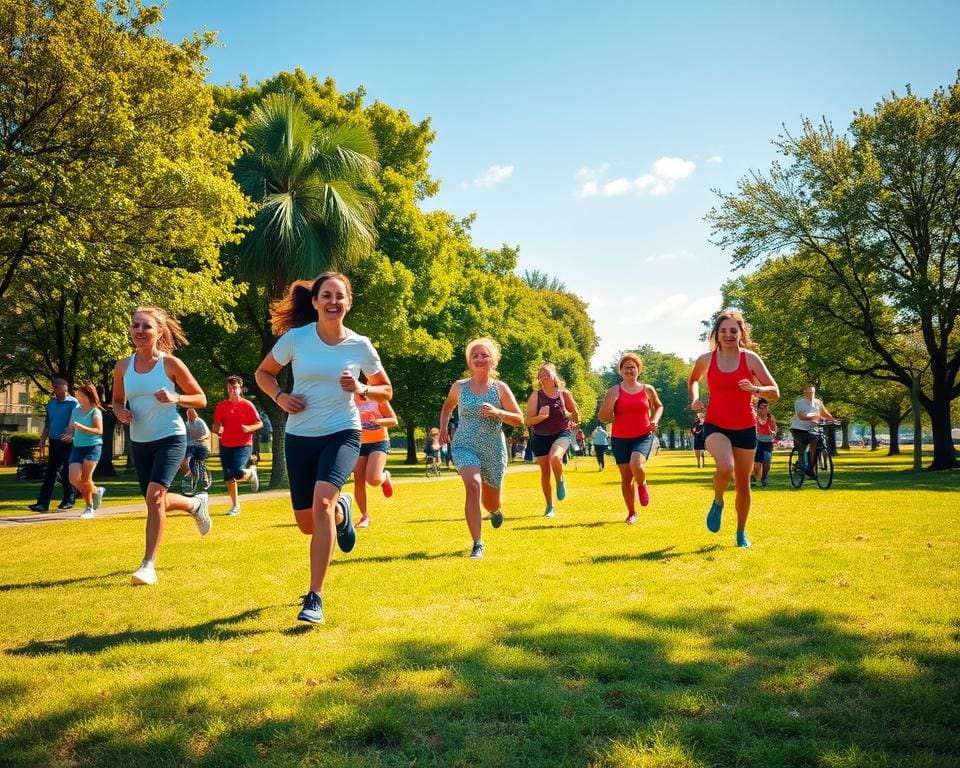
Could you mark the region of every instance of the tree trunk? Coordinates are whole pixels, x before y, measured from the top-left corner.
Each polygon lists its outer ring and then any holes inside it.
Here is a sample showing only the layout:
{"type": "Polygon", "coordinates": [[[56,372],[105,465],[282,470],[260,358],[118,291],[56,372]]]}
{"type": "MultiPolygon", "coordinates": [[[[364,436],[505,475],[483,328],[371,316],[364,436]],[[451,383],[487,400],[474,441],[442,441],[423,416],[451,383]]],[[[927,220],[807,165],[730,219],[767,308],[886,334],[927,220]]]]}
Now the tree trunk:
{"type": "Polygon", "coordinates": [[[407,422],[405,426],[407,446],[407,454],[404,463],[410,465],[415,465],[419,463],[415,438],[415,430],[414,426],[411,422],[407,422]]]}
{"type": "Polygon", "coordinates": [[[285,456],[285,431],[287,415],[271,398],[267,396],[258,388],[262,395],[260,402],[269,417],[272,426],[271,435],[272,465],[268,487],[274,489],[286,487],[287,483],[285,456]]]}
{"type": "Polygon", "coordinates": [[[870,424],[870,430],[871,434],[870,441],[870,450],[874,451],[878,450],[879,446],[876,433],[876,422],[872,421],[870,424]]]}
{"type": "MultiPolygon", "coordinates": [[[[957,453],[952,441],[951,426],[951,404],[949,392],[949,388],[946,383],[940,384],[935,377],[933,389],[933,398],[926,410],[930,416],[934,447],[933,463],[927,468],[931,470],[942,470],[955,468],[960,466],[957,453]]],[[[914,437],[919,440],[919,435],[914,437]]]]}
{"type": "Polygon", "coordinates": [[[889,445],[888,456],[900,455],[899,434],[899,426],[901,422],[899,417],[888,416],[886,421],[889,432],[889,445]]]}
{"type": "Polygon", "coordinates": [[[112,410],[107,409],[102,413],[103,423],[103,441],[101,457],[94,472],[94,478],[110,477],[114,477],[118,474],[113,462],[114,439],[115,429],[118,422],[112,410]]]}
{"type": "Polygon", "coordinates": [[[850,446],[849,439],[849,427],[850,425],[848,421],[844,420],[842,423],[840,428],[841,432],[841,448],[845,450],[849,450],[850,446]]]}

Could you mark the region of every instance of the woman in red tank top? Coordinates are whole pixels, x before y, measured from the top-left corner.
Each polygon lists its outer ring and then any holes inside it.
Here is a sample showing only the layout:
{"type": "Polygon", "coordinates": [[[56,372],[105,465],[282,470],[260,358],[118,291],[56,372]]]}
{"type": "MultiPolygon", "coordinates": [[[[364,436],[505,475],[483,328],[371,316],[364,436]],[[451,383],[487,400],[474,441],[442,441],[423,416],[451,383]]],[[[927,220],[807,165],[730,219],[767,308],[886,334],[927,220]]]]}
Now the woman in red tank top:
{"type": "Polygon", "coordinates": [[[706,374],[710,395],[704,427],[706,449],[714,458],[716,469],[713,480],[714,498],[707,516],[707,528],[712,532],[719,532],[724,501],[724,493],[732,476],[735,482],[737,521],[736,543],[738,547],[750,547],[745,531],[751,500],[749,479],[752,473],[756,446],[756,425],[751,405],[753,397],[763,395],[768,401],[779,398],[779,389],[759,355],[749,349],[752,345],[748,329],[740,312],[730,309],[720,312],[709,335],[712,352],[700,355],[687,381],[692,410],[697,411],[704,409],[699,394],[699,382],[706,374]]]}
{"type": "Polygon", "coordinates": [[[642,359],[634,353],[625,353],[621,358],[618,366],[623,382],[609,389],[598,412],[598,419],[605,423],[614,420],[611,435],[611,447],[621,478],[621,490],[628,512],[626,523],[634,524],[637,519],[635,500],[639,499],[641,506],[648,506],[650,498],[647,486],[645,465],[657,439],[656,434],[663,411],[663,406],[654,387],[638,380],[643,368],[642,359]]]}

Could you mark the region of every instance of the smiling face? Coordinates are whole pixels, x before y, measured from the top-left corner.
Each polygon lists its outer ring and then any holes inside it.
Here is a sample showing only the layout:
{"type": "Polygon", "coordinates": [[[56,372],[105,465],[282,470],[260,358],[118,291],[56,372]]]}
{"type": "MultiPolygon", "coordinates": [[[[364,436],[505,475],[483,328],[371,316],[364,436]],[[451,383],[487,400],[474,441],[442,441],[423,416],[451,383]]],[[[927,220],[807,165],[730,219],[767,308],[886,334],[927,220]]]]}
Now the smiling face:
{"type": "Polygon", "coordinates": [[[733,318],[726,318],[720,324],[717,331],[717,336],[720,347],[726,349],[739,349],[742,332],[739,322],[733,318]]]}
{"type": "Polygon", "coordinates": [[[75,394],[75,396],[80,406],[84,410],[91,408],[92,402],[90,399],[82,390],[78,389],[75,394]]]}
{"type": "Polygon", "coordinates": [[[346,284],[338,278],[331,277],[326,279],[320,284],[317,294],[313,298],[313,306],[317,310],[319,319],[337,322],[342,322],[351,305],[350,295],[346,284]]]}
{"type": "Polygon", "coordinates": [[[136,311],[131,318],[130,333],[133,344],[139,348],[151,348],[155,345],[159,335],[159,331],[158,324],[152,315],[143,311],[136,311]]]}
{"type": "Polygon", "coordinates": [[[548,366],[541,366],[537,373],[537,377],[541,387],[546,386],[556,386],[557,382],[554,372],[548,366]]]}
{"type": "Polygon", "coordinates": [[[242,382],[238,381],[228,381],[227,386],[227,390],[228,398],[233,402],[238,402],[241,398],[243,387],[242,382]]]}
{"type": "Polygon", "coordinates": [[[468,357],[468,365],[472,371],[484,371],[489,370],[495,366],[495,357],[492,350],[482,343],[476,343],[470,350],[468,357]]]}

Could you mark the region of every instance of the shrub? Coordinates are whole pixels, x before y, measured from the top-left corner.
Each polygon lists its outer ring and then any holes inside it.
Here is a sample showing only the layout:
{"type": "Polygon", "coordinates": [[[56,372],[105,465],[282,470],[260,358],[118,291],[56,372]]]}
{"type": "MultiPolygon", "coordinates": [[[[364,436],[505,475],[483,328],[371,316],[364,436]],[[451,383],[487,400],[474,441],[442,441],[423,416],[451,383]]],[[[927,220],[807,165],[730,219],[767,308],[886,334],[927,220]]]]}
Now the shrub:
{"type": "Polygon", "coordinates": [[[29,460],[33,458],[33,454],[39,443],[40,437],[39,433],[29,432],[16,432],[8,435],[7,440],[11,448],[13,460],[17,463],[21,458],[29,460]]]}

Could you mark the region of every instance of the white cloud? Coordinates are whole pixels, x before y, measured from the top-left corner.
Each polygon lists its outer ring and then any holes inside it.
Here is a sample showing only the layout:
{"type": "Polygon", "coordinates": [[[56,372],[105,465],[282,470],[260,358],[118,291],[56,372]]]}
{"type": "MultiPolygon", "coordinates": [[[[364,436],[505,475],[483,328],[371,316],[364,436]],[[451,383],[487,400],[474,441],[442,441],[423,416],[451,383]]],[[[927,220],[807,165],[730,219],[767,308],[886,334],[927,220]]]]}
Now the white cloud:
{"type": "Polygon", "coordinates": [[[475,179],[473,183],[475,187],[482,188],[491,188],[511,177],[514,171],[514,166],[510,165],[502,166],[498,164],[494,164],[487,169],[482,175],[475,179]]]}
{"type": "Polygon", "coordinates": [[[645,259],[645,262],[650,263],[663,263],[673,261],[690,256],[689,252],[685,250],[679,250],[681,251],[662,253],[650,256],[645,259]]]}
{"type": "Polygon", "coordinates": [[[676,157],[662,156],[652,164],[650,171],[632,179],[622,177],[601,184],[599,178],[609,167],[609,163],[596,170],[586,167],[580,169],[574,177],[583,182],[578,192],[578,197],[587,198],[599,196],[608,197],[617,197],[631,192],[652,197],[659,197],[667,195],[674,191],[678,183],[695,173],[696,164],[692,161],[676,157]]]}
{"type": "Polygon", "coordinates": [[[709,164],[719,164],[723,163],[724,159],[723,155],[713,155],[708,157],[706,161],[709,164]]]}

